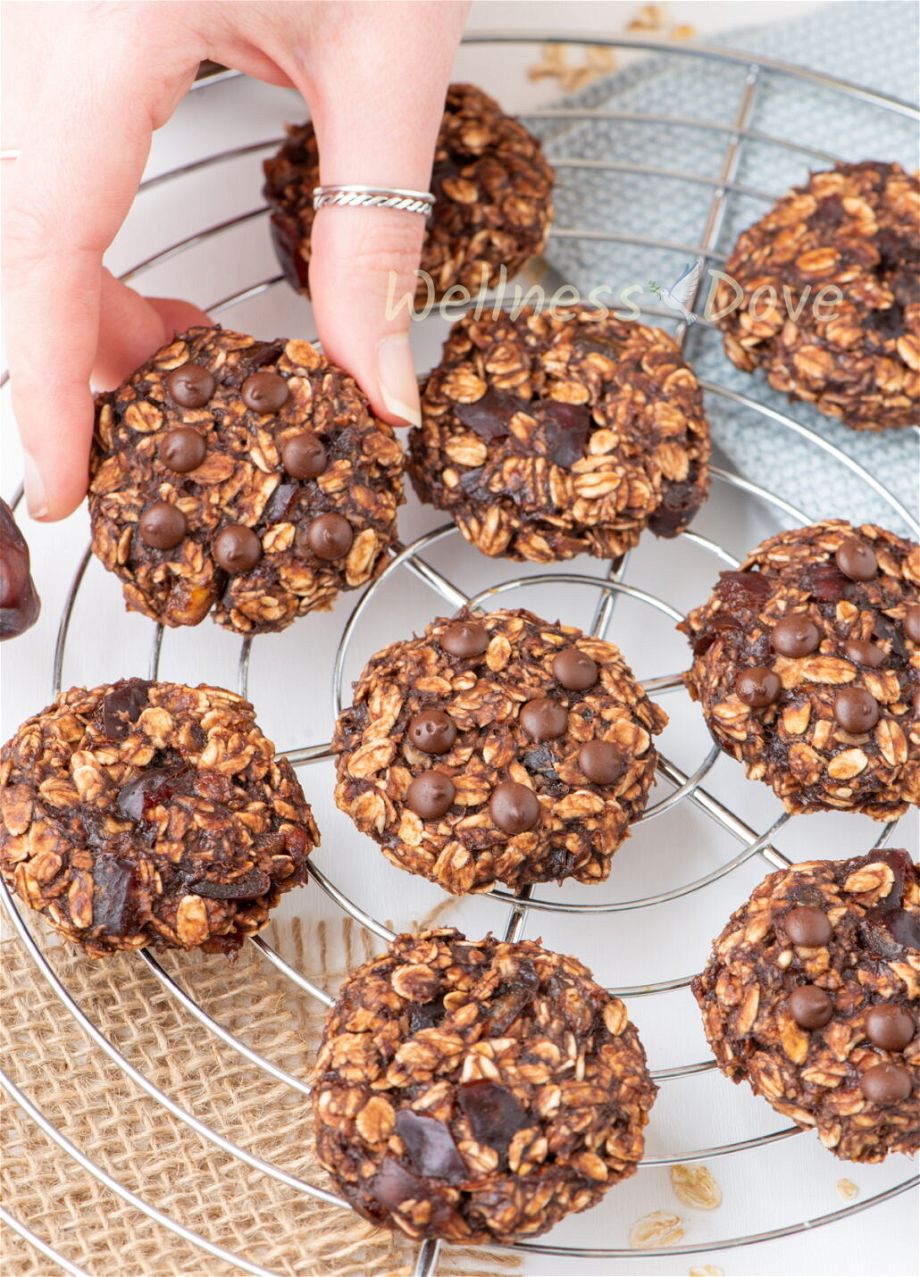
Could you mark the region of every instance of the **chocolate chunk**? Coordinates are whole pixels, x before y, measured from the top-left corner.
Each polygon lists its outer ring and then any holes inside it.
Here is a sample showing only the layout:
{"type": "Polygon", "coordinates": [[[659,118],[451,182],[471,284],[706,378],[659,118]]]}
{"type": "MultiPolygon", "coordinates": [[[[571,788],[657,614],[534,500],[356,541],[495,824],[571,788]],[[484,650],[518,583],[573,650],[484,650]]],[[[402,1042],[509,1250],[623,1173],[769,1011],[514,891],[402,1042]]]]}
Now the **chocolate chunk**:
{"type": "Polygon", "coordinates": [[[328,463],[327,451],[320,439],[313,432],[302,432],[288,438],[282,443],[280,452],[282,464],[287,473],[298,479],[316,478],[324,472],[328,463]]]}
{"type": "Polygon", "coordinates": [[[455,1182],[468,1178],[469,1173],[449,1128],[440,1120],[431,1116],[416,1113],[409,1109],[401,1109],[396,1116],[396,1130],[406,1147],[408,1159],[414,1171],[427,1178],[437,1178],[455,1182]]]}
{"type": "Polygon", "coordinates": [[[555,655],[552,666],[554,678],[567,690],[586,690],[596,684],[598,677],[598,666],[592,658],[575,647],[571,646],[563,649],[555,655]]]}
{"type": "Polygon", "coordinates": [[[207,450],[206,440],[197,430],[185,427],[178,427],[168,431],[162,435],[158,443],[158,454],[162,463],[174,472],[183,474],[193,471],[204,461],[207,450]]]}
{"type": "Polygon", "coordinates": [[[855,687],[846,687],[837,692],[833,708],[835,719],[849,734],[858,735],[870,731],[878,722],[880,715],[880,706],[872,695],[864,689],[855,687]]]}
{"type": "Polygon", "coordinates": [[[354,540],[354,532],[347,519],[336,513],[325,513],[312,520],[305,528],[298,529],[297,538],[298,548],[304,549],[304,541],[315,556],[323,561],[334,561],[345,557],[349,552],[354,540]]]}
{"type": "Polygon", "coordinates": [[[425,1003],[412,1003],[409,1008],[409,1032],[413,1035],[424,1029],[433,1027],[441,1022],[446,1012],[441,999],[425,1003]]]}
{"type": "Polygon", "coordinates": [[[857,639],[850,639],[845,644],[844,650],[847,658],[855,663],[871,668],[879,668],[885,663],[886,653],[876,645],[868,641],[857,639]]]}
{"type": "Polygon", "coordinates": [[[458,419],[481,438],[488,441],[506,436],[510,433],[510,419],[519,411],[529,412],[529,403],[513,394],[503,393],[490,387],[481,398],[474,403],[458,403],[454,405],[454,411],[458,419]]]}
{"type": "Polygon", "coordinates": [[[213,395],[216,385],[215,378],[207,368],[192,362],[187,362],[171,372],[166,379],[166,388],[170,397],[178,406],[190,409],[197,409],[203,407],[213,395]]]}
{"type": "Polygon", "coordinates": [[[802,1028],[813,1029],[822,1027],[830,1021],[833,1015],[833,1002],[829,994],[823,989],[814,985],[801,985],[793,991],[788,1000],[789,1011],[796,1023],[802,1028]]]}
{"type": "Polygon", "coordinates": [[[913,1016],[906,1007],[893,1004],[881,1004],[871,1008],[866,1015],[866,1034],[872,1044],[882,1049],[893,1052],[902,1051],[913,1039],[916,1034],[917,1026],[913,1016]]]}
{"type": "Polygon", "coordinates": [[[410,1200],[427,1201],[430,1197],[430,1192],[423,1179],[406,1169],[394,1157],[386,1156],[382,1161],[380,1170],[370,1181],[368,1187],[371,1196],[387,1211],[397,1211],[404,1201],[410,1200]]]}
{"type": "Polygon", "coordinates": [[[864,582],[872,579],[878,571],[878,561],[874,550],[864,541],[855,537],[844,540],[836,551],[834,558],[836,565],[845,576],[854,581],[864,582]]]}
{"type": "Polygon", "coordinates": [[[261,371],[252,374],[243,381],[240,392],[244,404],[251,410],[260,414],[276,413],[288,400],[290,392],[287,380],[275,372],[261,371]]]}
{"type": "Polygon", "coordinates": [[[872,1067],[862,1074],[860,1081],[860,1089],[867,1100],[881,1107],[887,1107],[908,1099],[912,1090],[912,1080],[909,1071],[900,1065],[882,1063],[872,1067]]]}
{"type": "Polygon", "coordinates": [[[568,721],[568,713],[566,708],[550,697],[538,697],[527,702],[521,709],[519,721],[524,731],[534,740],[539,742],[558,738],[566,733],[568,721]]]}
{"type": "Polygon", "coordinates": [[[447,653],[460,659],[470,659],[485,653],[489,643],[489,633],[485,626],[473,621],[455,621],[446,627],[439,639],[440,646],[447,653]]]}
{"type": "Polygon", "coordinates": [[[772,593],[771,581],[761,572],[722,571],[715,589],[716,595],[730,612],[739,612],[747,610],[758,612],[772,593]]]}
{"type": "Polygon", "coordinates": [[[459,1087],[458,1098],[460,1109],[469,1121],[475,1141],[497,1150],[502,1158],[506,1157],[509,1144],[515,1133],[531,1124],[526,1111],[509,1088],[490,1080],[475,1080],[459,1087]]]}
{"type": "Polygon", "coordinates": [[[443,754],[451,749],[457,737],[457,729],[452,719],[442,710],[430,706],[416,715],[409,722],[407,729],[408,738],[415,747],[425,753],[432,754],[443,754]]]}
{"type": "Polygon", "coordinates": [[[853,582],[833,565],[824,563],[814,567],[803,582],[805,588],[811,592],[815,599],[821,602],[835,603],[849,597],[855,592],[853,582]]]}
{"type": "Polygon", "coordinates": [[[552,400],[542,400],[537,411],[531,404],[531,411],[541,425],[546,452],[549,459],[561,468],[570,469],[578,461],[584,458],[587,441],[592,427],[592,417],[588,406],[557,402],[552,400]]]}
{"type": "Polygon", "coordinates": [[[24,633],[36,620],[40,611],[40,601],[31,576],[29,548],[16,524],[10,507],[0,499],[0,640],[10,639],[24,633]]]}
{"type": "Polygon", "coordinates": [[[491,817],[498,828],[510,836],[515,836],[531,829],[537,824],[540,814],[540,805],[536,794],[528,787],[513,781],[505,781],[498,785],[492,795],[489,806],[491,817]]]}
{"type": "Polygon", "coordinates": [[[149,680],[131,679],[116,684],[105,696],[102,703],[102,725],[104,733],[110,740],[123,740],[130,732],[131,726],[149,704],[149,690],[153,685],[149,680]]]}
{"type": "Polygon", "coordinates": [[[302,490],[301,484],[294,482],[288,483],[282,482],[274,489],[262,514],[261,523],[272,523],[286,521],[293,518],[297,499],[302,490]]]}
{"type": "Polygon", "coordinates": [[[414,778],[407,789],[406,800],[411,810],[423,820],[436,820],[447,812],[455,800],[456,790],[451,778],[445,774],[437,771],[428,771],[414,778]]]}
{"type": "Polygon", "coordinates": [[[735,682],[735,692],[744,703],[755,709],[763,708],[773,703],[779,695],[782,687],[779,676],[774,671],[764,667],[754,667],[741,671],[735,682]]]}
{"type": "Polygon", "coordinates": [[[93,863],[92,925],[113,937],[120,937],[131,933],[136,927],[136,878],[135,867],[129,862],[112,855],[97,854],[93,863]]]}
{"type": "Polygon", "coordinates": [[[805,615],[795,615],[783,619],[774,626],[771,633],[771,643],[774,650],[784,656],[791,658],[801,658],[817,650],[820,642],[820,633],[817,626],[805,615]]]}
{"type": "Polygon", "coordinates": [[[271,880],[268,874],[254,867],[242,875],[224,882],[203,879],[189,883],[189,890],[199,896],[217,900],[256,899],[266,894],[271,886],[271,880]]]}
{"type": "Polygon", "coordinates": [[[122,786],[115,799],[115,806],[121,815],[136,822],[148,819],[154,807],[166,805],[176,792],[181,792],[189,770],[185,764],[157,768],[148,767],[134,780],[122,786]]]}
{"type": "Polygon", "coordinates": [[[146,508],[140,517],[138,524],[139,535],[144,544],[152,548],[163,550],[172,549],[183,540],[188,530],[186,517],[176,506],[164,501],[157,501],[146,508]]]}
{"type": "Polygon", "coordinates": [[[262,557],[262,545],[259,537],[252,529],[241,524],[228,524],[219,531],[213,542],[212,551],[215,561],[225,571],[231,574],[237,574],[248,572],[258,564],[262,557]]]}
{"type": "Polygon", "coordinates": [[[787,935],[793,944],[805,947],[818,947],[826,945],[833,935],[833,928],[826,914],[820,909],[810,906],[795,906],[785,917],[783,924],[787,935]]]}
{"type": "Polygon", "coordinates": [[[578,765],[588,780],[596,784],[607,785],[615,783],[623,774],[626,768],[626,760],[621,749],[615,743],[599,739],[595,739],[582,745],[578,755],[578,765]]]}
{"type": "Polygon", "coordinates": [[[912,642],[916,644],[920,644],[920,604],[912,604],[907,607],[904,619],[904,631],[912,642]]]}

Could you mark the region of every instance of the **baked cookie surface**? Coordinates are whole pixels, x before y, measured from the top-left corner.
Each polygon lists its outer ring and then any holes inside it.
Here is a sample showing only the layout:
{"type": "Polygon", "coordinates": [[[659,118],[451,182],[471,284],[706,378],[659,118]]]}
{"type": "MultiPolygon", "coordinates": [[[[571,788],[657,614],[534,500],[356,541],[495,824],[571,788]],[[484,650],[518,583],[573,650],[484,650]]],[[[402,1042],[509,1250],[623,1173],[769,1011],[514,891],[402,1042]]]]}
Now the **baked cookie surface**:
{"type": "Polygon", "coordinates": [[[835,809],[860,811],[880,820],[890,820],[920,801],[920,546],[874,525],[853,526],[841,520],[828,520],[773,536],[754,550],[737,571],[723,572],[708,602],[691,612],[679,628],[688,633],[695,657],[685,680],[693,698],[699,700],[712,735],[727,752],[746,765],[748,776],[769,783],[791,813],[835,809]]]}
{"type": "Polygon", "coordinates": [[[668,722],[665,713],[648,699],[614,645],[518,609],[435,620],[420,637],[392,644],[371,658],[354,688],[354,704],[339,717],[332,745],[337,757],[336,801],[360,829],[376,840],[389,860],[456,893],[572,877],[587,883],[607,878],[613,855],[644,808],[654,779],[657,756],[651,739],[668,722]]]}
{"type": "Polygon", "coordinates": [[[915,1154],[920,1146],[920,874],[906,851],[879,850],[845,861],[810,861],[769,875],[731,919],[715,942],[708,967],[692,982],[707,1036],[720,1068],[735,1081],[747,1080],[754,1091],[802,1127],[815,1127],[823,1144],[844,1160],[879,1162],[890,1152],[915,1154]]]}
{"type": "MultiPolygon", "coordinates": [[[[432,281],[420,280],[415,298],[419,305],[441,298],[455,284],[474,294],[499,283],[514,276],[527,261],[542,251],[552,217],[553,170],[543,156],[541,144],[518,120],[505,114],[494,100],[473,85],[450,85],[435,151],[430,189],[436,200],[427,224],[420,268],[432,281]]],[[[319,153],[312,122],[301,125],[288,127],[288,138],[279,152],[264,163],[264,194],[270,206],[272,239],[282,267],[291,286],[309,293],[310,239],[314,217],[313,190],[319,183],[319,153]]]]}
{"type": "Polygon", "coordinates": [[[149,946],[232,951],[263,926],[283,893],[305,881],[307,857],[320,840],[312,815],[289,763],[275,759],[273,747],[256,725],[252,706],[233,693],[216,688],[130,679],[89,690],[74,687],[21,727],[0,753],[0,871],[21,900],[40,912],[57,931],[95,957],[149,946]]]}
{"type": "Polygon", "coordinates": [[[314,1075],[313,1105],[318,1156],[351,1206],[365,1217],[415,1238],[437,1237],[456,1242],[484,1243],[540,1235],[566,1215],[590,1208],[615,1183],[633,1174],[643,1151],[643,1131],[657,1090],[647,1071],[645,1054],[623,1003],[598,986],[580,961],[546,951],[534,942],[469,941],[455,929],[442,929],[397,937],[386,952],[352,973],[328,1017],[314,1075]]]}
{"type": "MultiPolygon", "coordinates": [[[[866,161],[812,174],[806,184],[791,191],[763,218],[741,235],[724,269],[744,291],[739,304],[720,320],[726,353],[737,367],[749,372],[760,366],[774,388],[810,403],[856,430],[878,430],[915,425],[920,417],[920,252],[917,229],[920,218],[920,182],[898,165],[866,161]]],[[[716,315],[738,297],[725,281],[716,293],[716,315]]]]}
{"type": "Polygon", "coordinates": [[[126,605],[168,626],[198,624],[210,610],[218,623],[243,635],[281,629],[311,610],[328,608],[340,590],[361,586],[381,570],[396,532],[396,511],[402,500],[403,455],[392,429],[372,416],[367,401],[352,378],[326,360],[310,343],[297,340],[265,342],[220,328],[195,328],[176,338],[116,390],[98,396],[89,495],[94,553],[123,582],[126,605]]]}
{"type": "Polygon", "coordinates": [[[430,373],[422,395],[422,428],[410,431],[410,475],[420,498],[451,514],[464,536],[485,554],[547,562],[587,553],[610,559],[635,545],[646,526],[660,536],[673,536],[685,528],[708,493],[709,428],[697,379],[666,332],[619,319],[590,306],[558,310],[476,318],[472,312],[453,326],[438,366],[430,373]]]}

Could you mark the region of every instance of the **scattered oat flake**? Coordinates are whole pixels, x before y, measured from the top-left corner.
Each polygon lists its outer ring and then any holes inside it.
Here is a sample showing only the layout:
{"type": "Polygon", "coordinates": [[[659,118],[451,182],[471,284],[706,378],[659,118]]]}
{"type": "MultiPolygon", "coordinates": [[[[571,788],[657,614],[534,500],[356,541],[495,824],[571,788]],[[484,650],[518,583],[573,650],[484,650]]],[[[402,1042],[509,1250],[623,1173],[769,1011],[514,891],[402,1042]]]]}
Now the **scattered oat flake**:
{"type": "Polygon", "coordinates": [[[724,1270],[717,1266],[713,1265],[707,1265],[700,1267],[694,1267],[688,1270],[688,1277],[724,1277],[724,1270]]]}
{"type": "Polygon", "coordinates": [[[837,1181],[837,1190],[841,1197],[849,1201],[857,1197],[860,1191],[858,1186],[851,1180],[847,1178],[842,1178],[837,1181]]]}
{"type": "Polygon", "coordinates": [[[654,1211],[638,1219],[630,1230],[629,1239],[630,1246],[637,1249],[665,1247],[678,1243],[684,1236],[681,1217],[664,1211],[654,1211]]]}
{"type": "Polygon", "coordinates": [[[653,4],[644,4],[636,16],[627,24],[627,31],[655,31],[661,29],[663,22],[663,14],[661,6],[653,4]]]}
{"type": "Polygon", "coordinates": [[[688,41],[692,40],[696,37],[697,33],[696,29],[690,24],[676,24],[670,31],[669,35],[671,40],[676,41],[688,41]]]}
{"type": "Polygon", "coordinates": [[[670,1168],[671,1185],[676,1195],[685,1205],[703,1210],[711,1210],[717,1208],[722,1202],[722,1190],[712,1174],[705,1166],[676,1164],[670,1168]]]}

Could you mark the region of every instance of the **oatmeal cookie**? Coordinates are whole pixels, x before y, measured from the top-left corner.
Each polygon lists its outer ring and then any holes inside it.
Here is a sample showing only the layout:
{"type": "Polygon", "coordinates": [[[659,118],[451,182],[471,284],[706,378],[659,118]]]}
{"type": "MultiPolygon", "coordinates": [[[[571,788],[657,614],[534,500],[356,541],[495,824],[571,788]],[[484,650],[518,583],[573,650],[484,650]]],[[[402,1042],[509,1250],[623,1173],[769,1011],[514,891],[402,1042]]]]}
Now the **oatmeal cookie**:
{"type": "MultiPolygon", "coordinates": [[[[437,140],[430,188],[436,199],[428,221],[420,267],[432,280],[420,279],[415,298],[419,306],[439,299],[454,285],[462,285],[473,295],[515,275],[528,260],[542,252],[552,218],[553,170],[544,158],[540,142],[517,120],[504,114],[494,100],[473,85],[455,84],[448,88],[444,115],[437,140]]],[[[264,163],[264,195],[271,209],[270,223],[273,242],[285,276],[293,287],[307,294],[313,209],[312,192],[319,183],[319,156],[313,124],[288,126],[288,138],[278,153],[264,163]]]]}
{"type": "Polygon", "coordinates": [[[712,736],[728,753],[746,764],[748,777],[768,782],[791,813],[836,809],[859,811],[886,822],[920,801],[920,546],[874,525],[853,526],[841,520],[829,520],[774,536],[755,549],[737,571],[723,572],[708,603],[692,611],[679,628],[690,636],[695,659],[685,679],[692,697],[700,701],[712,736]]]}
{"type": "Polygon", "coordinates": [[[633,1174],[644,1150],[643,1132],[657,1089],[647,1071],[644,1051],[623,1003],[600,987],[577,959],[548,952],[535,942],[469,941],[454,929],[442,929],[397,937],[386,953],[364,964],[349,978],[327,1020],[314,1076],[313,1102],[318,1156],[354,1209],[373,1222],[401,1230],[413,1239],[436,1237],[459,1243],[486,1243],[540,1235],[564,1217],[595,1205],[611,1185],[633,1174]]]}
{"type": "Polygon", "coordinates": [[[721,1069],[736,1082],[744,1079],[778,1111],[802,1127],[815,1127],[823,1144],[839,1157],[858,1162],[880,1162],[890,1152],[914,1154],[920,1149],[920,874],[906,851],[878,850],[844,861],[813,860],[769,875],[734,914],[715,943],[709,965],[693,983],[706,1034],[721,1069]]]}
{"type": "Polygon", "coordinates": [[[283,629],[297,617],[330,606],[340,590],[362,586],[382,569],[396,530],[396,509],[402,501],[403,455],[391,428],[373,417],[367,401],[351,377],[327,361],[310,343],[297,340],[265,342],[223,329],[199,327],[174,339],[116,390],[98,396],[89,495],[94,553],[123,582],[126,605],[168,626],[197,625],[210,610],[220,625],[244,635],[283,629]]]}
{"type": "Polygon", "coordinates": [[[435,620],[420,637],[392,644],[370,659],[354,689],[354,704],[339,717],[333,742],[337,758],[336,802],[396,865],[428,878],[452,893],[487,890],[500,881],[515,889],[527,883],[570,877],[593,883],[608,877],[613,855],[644,808],[654,778],[657,756],[651,740],[667,723],[665,712],[648,700],[613,643],[586,636],[574,627],[548,623],[524,610],[496,612],[435,620]]]}
{"type": "MultiPolygon", "coordinates": [[[[916,425],[920,400],[920,253],[917,230],[920,219],[920,182],[895,163],[838,164],[833,171],[814,173],[804,186],[793,189],[764,217],[741,235],[725,269],[744,293],[737,306],[719,319],[727,356],[744,372],[763,367],[770,385],[794,398],[805,400],[854,429],[871,431],[916,425]]],[[[736,290],[723,280],[715,296],[716,315],[739,298],[736,290]]]]}
{"type": "Polygon", "coordinates": [[[41,605],[31,574],[29,547],[16,523],[11,508],[0,499],[0,641],[19,636],[30,628],[38,618],[41,605]]]}
{"type": "Polygon", "coordinates": [[[422,396],[423,426],[410,432],[410,475],[420,498],[450,513],[464,536],[486,554],[548,562],[586,553],[609,559],[636,545],[645,526],[660,536],[674,536],[685,528],[708,493],[709,429],[697,380],[671,338],[661,330],[619,320],[588,305],[541,313],[525,308],[517,318],[467,315],[452,327],[439,366],[430,374],[422,396]]]}
{"type": "Polygon", "coordinates": [[[273,747],[256,725],[252,706],[235,694],[218,688],[131,679],[89,690],[74,687],[22,725],[0,754],[0,870],[13,890],[58,931],[94,957],[152,946],[231,952],[262,927],[283,893],[305,881],[307,857],[320,840],[312,815],[289,763],[274,758],[273,747]]]}

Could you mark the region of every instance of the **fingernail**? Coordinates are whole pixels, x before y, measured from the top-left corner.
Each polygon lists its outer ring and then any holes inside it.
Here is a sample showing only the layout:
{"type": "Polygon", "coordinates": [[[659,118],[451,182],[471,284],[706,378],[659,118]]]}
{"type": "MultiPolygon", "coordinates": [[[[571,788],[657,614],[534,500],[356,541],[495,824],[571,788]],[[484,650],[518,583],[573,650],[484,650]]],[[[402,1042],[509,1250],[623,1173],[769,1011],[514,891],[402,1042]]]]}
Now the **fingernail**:
{"type": "Polygon", "coordinates": [[[383,338],[378,345],[378,377],[381,396],[388,411],[414,426],[421,426],[421,420],[418,395],[418,384],[408,337],[404,332],[383,338]]]}
{"type": "Polygon", "coordinates": [[[45,517],[48,511],[47,500],[44,484],[36,463],[29,453],[24,452],[23,456],[24,484],[27,506],[29,514],[33,519],[40,519],[45,517]]]}

